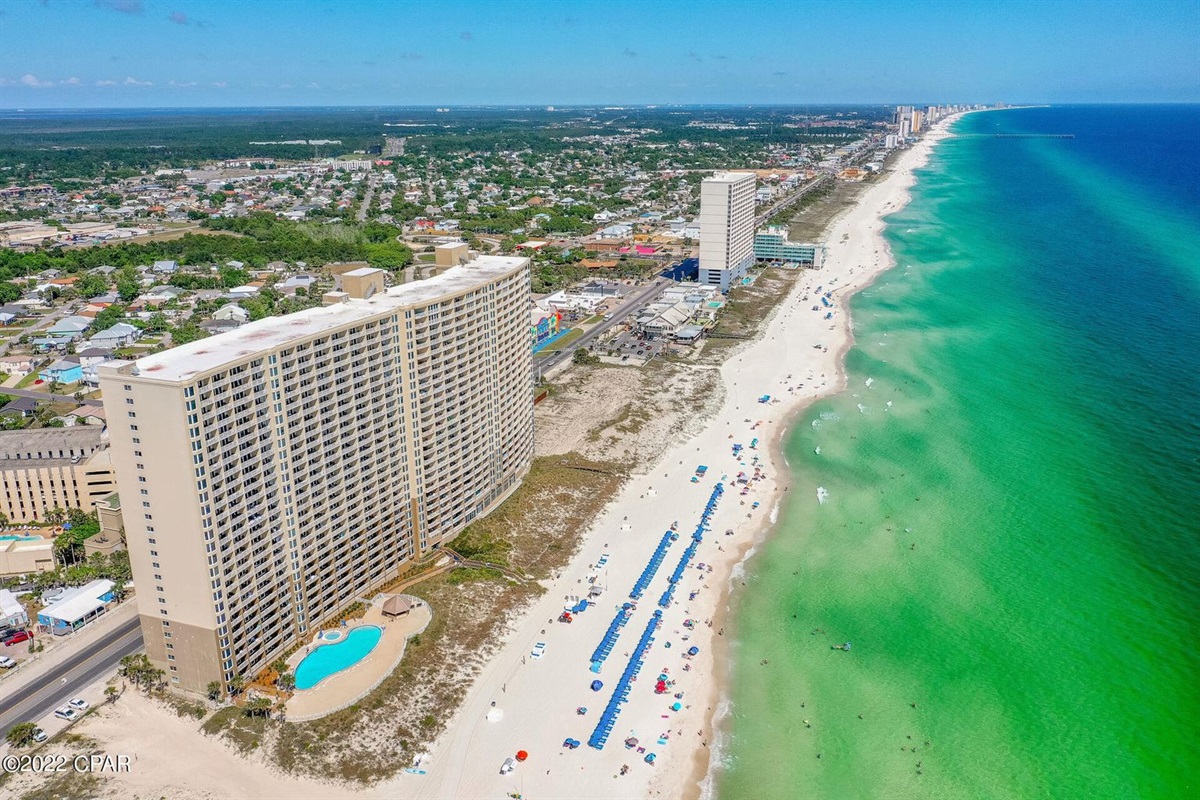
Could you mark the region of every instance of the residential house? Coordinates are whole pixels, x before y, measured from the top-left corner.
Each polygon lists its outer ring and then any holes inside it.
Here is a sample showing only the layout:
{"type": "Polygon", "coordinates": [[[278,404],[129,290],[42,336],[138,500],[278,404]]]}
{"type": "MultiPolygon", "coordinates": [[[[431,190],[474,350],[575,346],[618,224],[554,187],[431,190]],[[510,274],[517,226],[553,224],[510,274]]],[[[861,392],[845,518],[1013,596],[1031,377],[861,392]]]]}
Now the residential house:
{"type": "Polygon", "coordinates": [[[22,418],[29,418],[35,415],[39,407],[39,403],[37,399],[26,396],[21,396],[15,398],[0,409],[0,414],[9,414],[16,415],[22,418]]]}
{"type": "Polygon", "coordinates": [[[119,322],[107,329],[92,336],[88,343],[89,348],[113,350],[114,349],[131,345],[141,336],[141,329],[129,323],[119,322]]]}
{"type": "Polygon", "coordinates": [[[274,288],[278,291],[284,294],[295,294],[297,288],[302,288],[306,290],[310,289],[317,280],[316,276],[309,274],[302,273],[290,277],[275,284],[274,288]]]}
{"type": "Polygon", "coordinates": [[[178,287],[168,285],[156,286],[150,291],[142,294],[139,299],[145,304],[156,305],[178,298],[186,291],[178,287]]]}
{"type": "Polygon", "coordinates": [[[175,260],[158,260],[160,261],[155,261],[151,268],[154,273],[161,274],[173,274],[178,270],[179,266],[175,260]]]}
{"type": "Polygon", "coordinates": [[[236,325],[244,324],[249,321],[249,312],[245,309],[235,303],[231,303],[221,307],[213,315],[213,319],[221,321],[232,322],[236,325]]]}
{"type": "Polygon", "coordinates": [[[46,332],[49,336],[56,339],[64,339],[70,341],[75,341],[81,338],[86,330],[93,324],[93,320],[80,316],[69,316],[60,320],[46,332]]]}
{"type": "Polygon", "coordinates": [[[83,370],[78,358],[69,356],[54,362],[49,366],[39,370],[38,375],[41,380],[49,383],[54,382],[65,385],[75,384],[81,382],[83,377],[83,370]]]}

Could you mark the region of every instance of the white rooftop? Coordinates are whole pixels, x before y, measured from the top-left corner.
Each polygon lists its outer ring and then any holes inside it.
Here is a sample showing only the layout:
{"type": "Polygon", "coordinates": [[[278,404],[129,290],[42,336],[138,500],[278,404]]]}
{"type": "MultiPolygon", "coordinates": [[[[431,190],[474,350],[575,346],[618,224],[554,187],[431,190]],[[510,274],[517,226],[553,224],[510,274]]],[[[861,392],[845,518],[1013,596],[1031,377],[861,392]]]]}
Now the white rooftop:
{"type": "Polygon", "coordinates": [[[714,174],[703,179],[703,182],[710,183],[736,183],[751,178],[756,178],[756,174],[751,172],[715,172],[714,174]]]}
{"type": "Polygon", "coordinates": [[[111,580],[101,579],[75,589],[69,589],[64,592],[63,598],[41,610],[39,615],[72,623],[108,604],[98,598],[112,591],[114,584],[111,580]]]}
{"type": "MultiPolygon", "coordinates": [[[[385,313],[424,305],[446,296],[469,290],[493,280],[527,263],[528,259],[522,257],[480,256],[472,261],[431,278],[397,286],[363,301],[358,299],[251,322],[233,330],[183,345],[136,360],[134,374],[144,381],[181,382],[252,355],[287,345],[291,342],[372,318],[385,313]]],[[[97,366],[97,371],[100,376],[118,374],[129,363],[115,361],[97,366]]]]}

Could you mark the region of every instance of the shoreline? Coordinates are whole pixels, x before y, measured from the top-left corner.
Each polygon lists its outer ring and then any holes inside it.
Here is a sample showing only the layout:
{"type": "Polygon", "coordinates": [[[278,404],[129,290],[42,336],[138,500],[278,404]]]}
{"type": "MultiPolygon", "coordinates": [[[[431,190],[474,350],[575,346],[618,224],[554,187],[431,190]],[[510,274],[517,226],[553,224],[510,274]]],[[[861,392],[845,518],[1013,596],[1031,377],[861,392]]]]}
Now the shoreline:
{"type": "MultiPolygon", "coordinates": [[[[201,791],[233,796],[437,798],[503,796],[596,798],[698,797],[713,794],[733,671],[729,628],[736,615],[735,584],[783,514],[794,510],[783,440],[800,414],[814,402],[846,388],[845,357],[855,338],[846,303],[894,264],[882,234],[884,217],[907,205],[914,170],[923,165],[937,140],[928,136],[900,155],[893,170],[830,223],[830,256],[822,270],[798,272],[755,336],[718,363],[686,366],[719,375],[706,403],[687,406],[694,418],[650,464],[634,468],[627,481],[578,535],[578,550],[555,577],[541,582],[546,592],[507,616],[501,637],[474,677],[461,685],[461,700],[419,766],[371,785],[325,784],[271,769],[260,756],[237,755],[227,741],[198,736],[182,722],[170,724],[173,749],[192,750],[224,768],[204,788],[180,785],[177,763],[144,750],[140,731],[122,725],[152,706],[140,703],[103,716],[83,729],[120,750],[141,754],[138,774],[111,784],[127,791],[198,797],[201,791]],[[635,683],[606,749],[596,750],[585,745],[685,545],[673,544],[599,675],[588,672],[589,657],[665,529],[676,522],[683,539],[694,527],[718,477],[727,487],[691,566],[685,570],[644,664],[641,686],[635,683]],[[563,607],[587,592],[589,578],[596,575],[606,589],[593,608],[567,625],[555,621],[563,607]],[[681,709],[673,710],[671,696],[649,693],[657,669],[671,674],[681,709]],[[621,744],[633,732],[657,759],[653,767],[621,744]],[[499,766],[521,748],[531,754],[512,774],[499,775],[499,766]],[[753,473],[752,459],[764,470],[743,486],[732,481],[740,470],[753,473]],[[749,443],[758,437],[759,448],[731,455],[732,443],[749,443]],[[690,483],[697,464],[710,465],[706,480],[690,483]],[[585,742],[576,752],[561,746],[567,736],[585,742]],[[530,654],[535,642],[546,642],[542,657],[530,654]],[[595,677],[605,682],[602,693],[589,690],[595,677]],[[681,658],[692,645],[700,649],[694,658],[681,658]],[[826,293],[833,305],[821,306],[826,293]]],[[[931,130],[943,129],[961,116],[956,114],[931,130]]]]}
{"type": "MultiPolygon", "coordinates": [[[[790,486],[789,466],[785,451],[786,436],[803,413],[816,402],[844,391],[849,386],[845,364],[847,355],[855,343],[853,319],[849,312],[849,301],[897,265],[885,236],[886,218],[904,209],[912,199],[910,189],[918,182],[914,172],[927,164],[939,140],[926,136],[901,157],[902,161],[885,181],[867,191],[856,204],[835,218],[829,225],[830,250],[843,243],[833,238],[857,210],[863,209],[873,190],[881,190],[890,181],[903,184],[900,197],[878,209],[873,216],[878,227],[867,235],[876,244],[884,260],[877,266],[863,271],[860,277],[834,290],[835,307],[846,310],[836,331],[841,339],[834,357],[834,383],[827,390],[815,393],[795,403],[786,413],[780,435],[770,442],[768,464],[778,475],[773,490],[770,516],[741,548],[721,592],[716,616],[729,631],[714,649],[714,665],[710,705],[714,710],[707,723],[706,734],[715,747],[698,750],[695,768],[686,784],[677,785],[673,794],[686,800],[709,800],[716,797],[721,757],[726,754],[731,735],[732,708],[731,681],[735,671],[732,650],[737,637],[736,623],[740,596],[733,591],[734,582],[744,575],[769,539],[780,519],[785,518],[796,499],[786,491],[790,486]]],[[[946,117],[929,132],[947,132],[958,121],[975,110],[946,117]]],[[[793,302],[801,286],[797,281],[783,303],[793,302]]]]}

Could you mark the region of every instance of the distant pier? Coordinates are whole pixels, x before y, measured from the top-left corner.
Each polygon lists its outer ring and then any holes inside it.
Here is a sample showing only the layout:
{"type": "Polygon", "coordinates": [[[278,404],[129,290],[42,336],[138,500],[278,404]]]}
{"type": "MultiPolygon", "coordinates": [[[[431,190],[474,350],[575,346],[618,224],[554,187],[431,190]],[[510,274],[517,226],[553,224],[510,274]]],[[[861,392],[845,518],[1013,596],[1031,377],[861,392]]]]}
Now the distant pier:
{"type": "Polygon", "coordinates": [[[940,133],[927,134],[932,138],[946,139],[955,138],[987,138],[1010,139],[1073,139],[1077,136],[1073,133],[1063,134],[1008,133],[980,133],[962,134],[940,133]]]}

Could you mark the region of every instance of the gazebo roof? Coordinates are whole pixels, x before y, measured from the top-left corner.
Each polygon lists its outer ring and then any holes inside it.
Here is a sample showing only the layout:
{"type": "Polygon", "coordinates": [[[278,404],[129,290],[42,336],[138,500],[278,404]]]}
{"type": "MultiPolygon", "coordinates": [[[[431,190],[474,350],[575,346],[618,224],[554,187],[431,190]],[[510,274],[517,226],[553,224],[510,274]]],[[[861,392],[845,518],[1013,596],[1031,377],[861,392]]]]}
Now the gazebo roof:
{"type": "Polygon", "coordinates": [[[410,600],[406,597],[402,595],[392,595],[383,604],[382,610],[385,615],[393,616],[397,616],[405,614],[409,612],[412,605],[410,600]]]}

